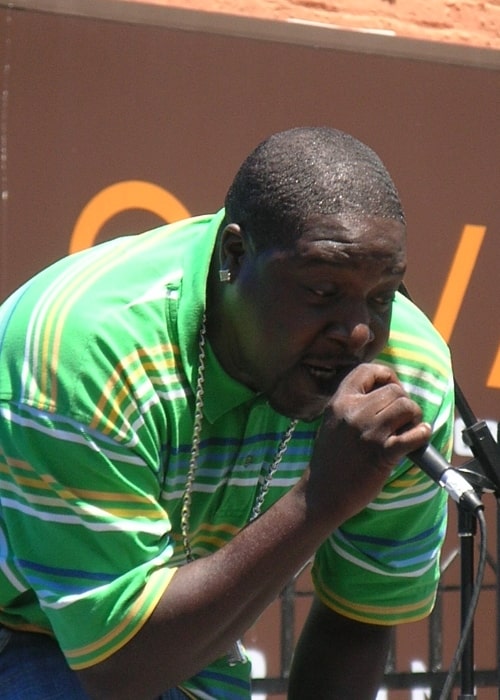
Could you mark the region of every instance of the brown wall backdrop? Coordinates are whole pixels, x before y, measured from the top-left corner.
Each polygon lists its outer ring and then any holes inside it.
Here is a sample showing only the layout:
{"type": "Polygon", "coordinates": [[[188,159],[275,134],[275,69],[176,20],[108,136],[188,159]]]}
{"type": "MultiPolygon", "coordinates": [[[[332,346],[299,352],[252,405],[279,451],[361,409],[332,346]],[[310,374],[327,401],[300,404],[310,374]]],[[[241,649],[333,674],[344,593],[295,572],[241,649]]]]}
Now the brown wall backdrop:
{"type": "MultiPolygon", "coordinates": [[[[149,182],[171,193],[191,214],[218,208],[238,163],[257,142],[271,132],[299,124],[327,123],[352,133],[377,149],[395,178],[407,210],[410,255],[409,286],[414,298],[432,318],[436,314],[465,226],[483,227],[485,232],[449,334],[458,376],[480,417],[498,420],[500,383],[499,328],[495,311],[499,291],[500,217],[498,202],[500,166],[500,69],[362,52],[261,39],[196,30],[196,13],[191,13],[194,31],[133,23],[0,8],[2,79],[2,191],[0,298],[45,264],[66,253],[79,216],[98,193],[116,183],[132,181],[149,182]]],[[[122,212],[100,223],[99,238],[136,231],[164,220],[143,210],[140,196],[123,192],[122,212]]]]}

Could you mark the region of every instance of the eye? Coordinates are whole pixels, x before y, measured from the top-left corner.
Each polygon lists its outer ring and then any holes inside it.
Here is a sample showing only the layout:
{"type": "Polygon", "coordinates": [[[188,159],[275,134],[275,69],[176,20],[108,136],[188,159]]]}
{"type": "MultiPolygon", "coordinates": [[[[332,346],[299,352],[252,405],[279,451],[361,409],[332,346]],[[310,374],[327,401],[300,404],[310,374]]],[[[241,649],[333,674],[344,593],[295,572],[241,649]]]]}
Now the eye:
{"type": "Polygon", "coordinates": [[[395,291],[390,291],[390,292],[378,294],[370,299],[371,305],[375,307],[381,311],[386,311],[390,309],[395,298],[395,291]]]}
{"type": "Polygon", "coordinates": [[[338,294],[338,289],[330,285],[325,285],[323,286],[320,285],[316,286],[310,286],[306,287],[306,292],[314,298],[320,298],[318,299],[328,298],[330,299],[336,297],[338,294]]]}

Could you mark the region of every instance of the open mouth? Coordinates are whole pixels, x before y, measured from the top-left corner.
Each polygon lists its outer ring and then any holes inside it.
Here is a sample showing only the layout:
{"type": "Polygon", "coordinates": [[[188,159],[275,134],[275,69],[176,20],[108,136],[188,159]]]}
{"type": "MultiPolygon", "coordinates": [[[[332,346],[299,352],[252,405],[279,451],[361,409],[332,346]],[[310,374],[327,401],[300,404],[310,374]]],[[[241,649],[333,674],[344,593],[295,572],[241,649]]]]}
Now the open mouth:
{"type": "Polygon", "coordinates": [[[341,381],[345,376],[357,366],[357,363],[339,364],[330,363],[318,361],[310,361],[304,362],[304,366],[310,375],[317,380],[324,381],[329,381],[336,380],[337,383],[341,381]]]}
{"type": "Polygon", "coordinates": [[[324,365],[305,363],[305,367],[312,376],[323,380],[332,379],[337,376],[337,368],[335,367],[324,365]]]}

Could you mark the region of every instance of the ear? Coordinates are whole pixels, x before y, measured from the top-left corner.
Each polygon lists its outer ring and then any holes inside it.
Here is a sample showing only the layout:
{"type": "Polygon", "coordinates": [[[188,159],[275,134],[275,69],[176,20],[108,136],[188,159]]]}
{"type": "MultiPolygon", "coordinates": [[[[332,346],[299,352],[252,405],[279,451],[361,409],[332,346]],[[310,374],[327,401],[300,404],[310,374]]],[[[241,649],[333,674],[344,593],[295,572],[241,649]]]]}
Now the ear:
{"type": "Polygon", "coordinates": [[[244,232],[238,224],[230,223],[224,229],[221,234],[219,259],[220,269],[224,269],[230,272],[231,279],[235,279],[239,272],[242,263],[242,259],[248,248],[248,244],[244,232]]]}

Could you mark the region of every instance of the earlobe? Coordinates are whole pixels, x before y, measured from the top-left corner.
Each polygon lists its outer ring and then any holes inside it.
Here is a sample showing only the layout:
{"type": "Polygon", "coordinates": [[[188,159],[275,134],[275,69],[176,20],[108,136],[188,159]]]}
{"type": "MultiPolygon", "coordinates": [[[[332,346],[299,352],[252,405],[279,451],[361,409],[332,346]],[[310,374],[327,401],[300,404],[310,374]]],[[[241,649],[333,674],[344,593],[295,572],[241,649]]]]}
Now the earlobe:
{"type": "Polygon", "coordinates": [[[237,277],[241,263],[242,258],[245,253],[245,242],[243,232],[240,226],[234,223],[230,223],[224,229],[221,235],[219,269],[219,279],[224,282],[228,282],[232,281],[237,277]]]}
{"type": "Polygon", "coordinates": [[[221,282],[228,283],[231,281],[231,271],[227,268],[220,268],[219,271],[219,279],[221,282]]]}

